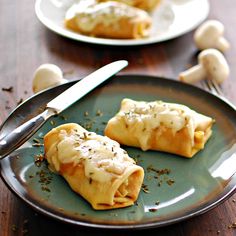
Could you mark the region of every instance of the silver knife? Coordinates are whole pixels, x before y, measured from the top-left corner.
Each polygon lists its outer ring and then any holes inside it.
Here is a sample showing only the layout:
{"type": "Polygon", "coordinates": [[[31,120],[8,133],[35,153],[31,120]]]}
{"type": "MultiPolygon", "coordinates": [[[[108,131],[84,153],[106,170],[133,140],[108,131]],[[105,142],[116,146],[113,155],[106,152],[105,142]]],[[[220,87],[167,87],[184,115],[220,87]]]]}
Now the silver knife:
{"type": "Polygon", "coordinates": [[[60,113],[92,90],[109,78],[115,74],[128,65],[128,62],[125,60],[119,60],[111,63],[97,70],[81,80],[66,90],[48,103],[45,109],[42,113],[31,119],[26,122],[15,129],[0,140],[0,160],[8,155],[19,147],[31,137],[49,118],[60,113]]]}

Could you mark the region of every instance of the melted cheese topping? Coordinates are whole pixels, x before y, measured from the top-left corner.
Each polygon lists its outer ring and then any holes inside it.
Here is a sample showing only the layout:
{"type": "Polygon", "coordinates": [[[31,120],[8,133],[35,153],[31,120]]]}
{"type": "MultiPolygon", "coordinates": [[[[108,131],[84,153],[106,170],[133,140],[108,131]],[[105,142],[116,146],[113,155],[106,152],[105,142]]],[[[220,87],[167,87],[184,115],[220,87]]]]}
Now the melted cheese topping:
{"type": "MultiPolygon", "coordinates": [[[[135,2],[137,1],[131,0],[113,0],[115,1],[124,3],[131,6],[135,6],[135,2]]],[[[97,2],[104,2],[109,0],[100,0],[97,2]]]]}
{"type": "Polygon", "coordinates": [[[147,102],[139,102],[128,99],[123,99],[121,109],[117,116],[115,117],[124,121],[129,131],[139,139],[141,147],[144,151],[148,149],[148,142],[151,131],[161,126],[163,126],[171,129],[173,133],[177,132],[187,126],[190,135],[194,143],[194,131],[200,120],[201,115],[198,115],[198,113],[183,105],[171,103],[165,103],[161,101],[147,102]]]}
{"type": "Polygon", "coordinates": [[[61,130],[59,136],[59,141],[56,147],[58,156],[51,161],[56,168],[56,172],[60,170],[60,163],[74,163],[75,165],[82,162],[84,164],[85,172],[85,176],[94,180],[102,182],[110,181],[113,177],[118,177],[122,175],[126,169],[126,168],[135,163],[133,159],[129,157],[126,151],[120,148],[120,144],[112,140],[107,137],[101,136],[94,133],[85,131],[81,135],[77,130],[73,130],[73,132],[68,134],[65,130],[61,130]]]}
{"type": "MultiPolygon", "coordinates": [[[[108,2],[88,5],[87,7],[77,7],[77,11],[78,12],[74,13],[76,17],[76,22],[80,28],[86,32],[89,32],[93,30],[98,24],[102,24],[106,26],[112,25],[118,29],[116,30],[123,30],[118,28],[119,26],[120,25],[116,23],[121,19],[126,18],[132,18],[137,17],[143,19],[141,18],[147,19],[148,15],[145,11],[132,7],[122,3],[110,1],[108,2]]],[[[69,9],[67,14],[66,15],[67,19],[71,18],[72,13],[70,12],[75,12],[75,7],[74,5],[73,10],[69,9]]]]}
{"type": "MultiPolygon", "coordinates": [[[[138,7],[139,7],[146,10],[150,10],[150,8],[152,8],[156,6],[160,1],[161,0],[142,0],[144,1],[136,0],[113,0],[115,1],[124,3],[131,6],[138,7]]],[[[98,0],[98,2],[101,2],[108,1],[110,0],[98,0]]]]}

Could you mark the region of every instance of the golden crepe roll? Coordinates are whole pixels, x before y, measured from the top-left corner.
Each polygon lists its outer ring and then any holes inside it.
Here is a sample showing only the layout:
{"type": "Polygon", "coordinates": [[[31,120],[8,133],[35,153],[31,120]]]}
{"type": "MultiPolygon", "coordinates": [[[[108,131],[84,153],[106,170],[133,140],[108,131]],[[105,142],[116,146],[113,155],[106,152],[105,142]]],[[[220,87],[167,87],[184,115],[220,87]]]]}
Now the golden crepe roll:
{"type": "Polygon", "coordinates": [[[138,147],[145,151],[148,150],[156,150],[176,154],[190,158],[195,154],[202,149],[212,133],[212,129],[213,119],[207,116],[198,113],[183,105],[171,103],[167,103],[160,101],[148,102],[140,101],[136,101],[129,99],[123,99],[122,101],[120,110],[117,115],[110,119],[105,129],[105,135],[118,142],[124,145],[138,147]]]}
{"type": "Polygon", "coordinates": [[[120,146],[117,142],[112,140],[107,137],[95,134],[86,130],[79,125],[74,123],[69,123],[57,127],[53,129],[45,135],[44,139],[45,157],[49,164],[49,168],[63,176],[73,190],[79,194],[91,204],[94,209],[101,210],[126,207],[134,204],[138,197],[144,177],[144,171],[142,167],[136,165],[133,159],[129,157],[126,151],[120,148],[120,146]]]}
{"type": "Polygon", "coordinates": [[[67,12],[65,19],[65,26],[70,29],[79,33],[91,36],[98,37],[110,38],[119,39],[132,39],[143,38],[149,36],[151,26],[152,22],[150,16],[144,11],[140,9],[135,8],[119,2],[109,1],[111,2],[107,2],[95,4],[91,4],[85,7],[81,7],[80,4],[72,6],[67,12]]]}
{"type": "MultiPolygon", "coordinates": [[[[149,11],[153,10],[160,4],[161,0],[112,0],[114,1],[121,2],[131,6],[139,8],[144,10],[149,11]]],[[[103,2],[108,1],[110,0],[98,0],[98,2],[103,2]]]]}

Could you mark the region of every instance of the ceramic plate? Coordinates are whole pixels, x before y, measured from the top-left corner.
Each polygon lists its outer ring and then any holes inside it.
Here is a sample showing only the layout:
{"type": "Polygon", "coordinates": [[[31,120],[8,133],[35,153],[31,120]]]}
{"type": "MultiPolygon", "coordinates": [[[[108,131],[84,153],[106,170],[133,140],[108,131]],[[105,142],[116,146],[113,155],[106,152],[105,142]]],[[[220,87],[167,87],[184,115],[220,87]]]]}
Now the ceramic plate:
{"type": "Polygon", "coordinates": [[[208,17],[209,9],[209,5],[208,0],[167,0],[163,1],[159,8],[152,12],[151,15],[153,19],[153,25],[150,37],[143,39],[120,40],[91,37],[79,34],[69,30],[64,27],[64,17],[67,10],[77,0],[36,0],[35,8],[36,14],[40,21],[48,28],[58,34],[72,39],[84,42],[105,45],[141,45],[160,42],[174,38],[192,30],[208,17]]]}
{"type": "MultiPolygon", "coordinates": [[[[158,227],[174,223],[201,214],[214,207],[234,192],[236,184],[236,175],[233,176],[236,158],[236,113],[233,107],[219,98],[195,87],[172,80],[156,77],[131,75],[133,76],[115,76],[108,82],[96,89],[57,117],[51,119],[24,145],[8,157],[1,161],[1,175],[8,187],[18,196],[39,212],[63,221],[78,225],[102,228],[128,229],[158,227]],[[94,211],[87,202],[71,190],[63,178],[49,171],[45,163],[40,166],[35,165],[34,158],[38,155],[43,154],[43,147],[36,142],[42,143],[42,137],[55,126],[68,122],[76,122],[93,131],[102,134],[106,123],[119,109],[120,103],[123,98],[129,98],[148,101],[159,100],[184,104],[199,112],[212,117],[216,120],[213,129],[213,134],[203,150],[191,159],[184,158],[179,156],[166,153],[151,151],[144,152],[139,149],[124,147],[131,157],[135,158],[139,164],[145,169],[145,189],[141,190],[137,203],[133,206],[122,209],[99,211],[94,211]],[[168,169],[170,173],[161,175],[157,178],[156,173],[151,170],[150,166],[158,170],[168,169]]],[[[29,110],[31,115],[37,114],[45,105],[51,99],[72,84],[71,82],[41,93],[31,98],[16,109],[2,126],[0,135],[3,136],[24,120],[29,118],[29,110]]]]}

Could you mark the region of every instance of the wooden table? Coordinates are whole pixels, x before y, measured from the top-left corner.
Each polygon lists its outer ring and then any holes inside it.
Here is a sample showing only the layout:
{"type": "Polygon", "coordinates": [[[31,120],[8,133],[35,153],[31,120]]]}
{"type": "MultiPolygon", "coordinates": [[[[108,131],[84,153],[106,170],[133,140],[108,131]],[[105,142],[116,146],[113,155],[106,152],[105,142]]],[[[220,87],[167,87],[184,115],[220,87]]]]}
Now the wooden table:
{"type": "MultiPolygon", "coordinates": [[[[136,47],[108,47],[88,44],[75,41],[61,37],[46,29],[37,19],[34,12],[34,1],[30,0],[18,1],[1,0],[0,13],[0,82],[0,111],[0,122],[2,122],[21,100],[27,98],[33,94],[31,89],[32,79],[34,71],[39,65],[47,62],[56,64],[63,69],[69,79],[81,78],[100,66],[115,60],[124,59],[129,60],[129,67],[122,71],[123,74],[142,74],[163,76],[176,79],[179,73],[186,68],[196,54],[196,49],[192,39],[193,31],[178,38],[162,43],[136,47]],[[11,92],[3,91],[3,88],[12,88],[11,92]]],[[[37,213],[11,193],[4,183],[0,181],[0,236],[19,235],[57,235],[89,235],[93,234],[100,235],[104,234],[111,235],[135,235],[137,232],[104,232],[103,230],[91,231],[87,229],[64,224],[37,213]]],[[[180,223],[157,229],[147,230],[141,233],[155,235],[211,235],[236,235],[236,229],[227,227],[236,221],[236,193],[220,205],[207,213],[180,223]]],[[[211,6],[209,19],[218,19],[223,22],[226,27],[226,36],[231,44],[231,49],[225,54],[231,69],[231,77],[222,85],[225,95],[236,105],[236,55],[236,47],[234,43],[236,36],[235,26],[236,22],[236,5],[234,0],[228,0],[220,1],[210,0],[211,6]]]]}

